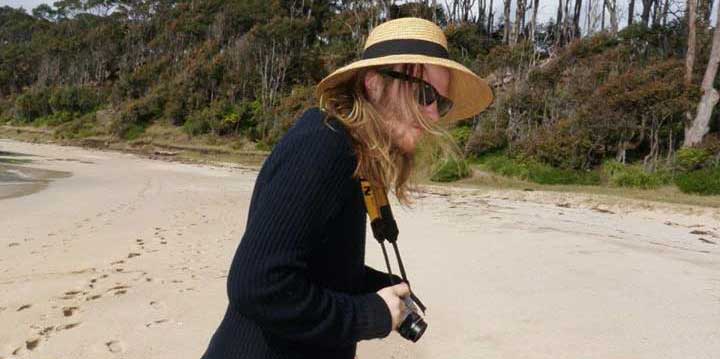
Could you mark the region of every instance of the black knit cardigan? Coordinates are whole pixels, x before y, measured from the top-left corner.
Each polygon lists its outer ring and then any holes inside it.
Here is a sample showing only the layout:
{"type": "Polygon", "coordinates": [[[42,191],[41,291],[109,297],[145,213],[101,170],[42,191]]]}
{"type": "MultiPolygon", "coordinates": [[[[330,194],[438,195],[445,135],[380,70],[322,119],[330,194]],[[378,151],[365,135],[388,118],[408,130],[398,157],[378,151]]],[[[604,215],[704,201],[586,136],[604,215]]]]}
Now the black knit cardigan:
{"type": "Polygon", "coordinates": [[[250,204],[245,232],[235,253],[227,279],[228,307],[204,354],[203,359],[320,358],[352,359],[355,355],[357,341],[386,337],[391,330],[391,316],[387,307],[376,291],[391,284],[387,275],[364,265],[366,229],[366,214],[359,181],[351,177],[357,162],[347,130],[340,122],[315,107],[304,113],[281,139],[263,164],[256,181],[250,204]]]}

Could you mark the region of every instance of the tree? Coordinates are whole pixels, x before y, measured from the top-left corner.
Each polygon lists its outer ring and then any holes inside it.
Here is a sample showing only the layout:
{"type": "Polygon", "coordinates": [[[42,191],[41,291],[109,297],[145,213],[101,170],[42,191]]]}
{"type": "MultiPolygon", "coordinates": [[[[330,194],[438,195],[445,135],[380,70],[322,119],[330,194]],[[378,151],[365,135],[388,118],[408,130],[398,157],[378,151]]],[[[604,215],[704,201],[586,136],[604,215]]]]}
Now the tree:
{"type": "Polygon", "coordinates": [[[512,44],[516,44],[521,35],[523,31],[523,26],[525,14],[525,6],[526,8],[525,0],[516,0],[515,20],[512,26],[511,36],[510,43],[512,44]]]}
{"type": "Polygon", "coordinates": [[[618,29],[617,8],[617,4],[616,0],[606,0],[605,5],[609,13],[610,17],[610,25],[611,29],[610,30],[612,34],[617,33],[618,29]]]}
{"type": "Polygon", "coordinates": [[[696,39],[696,12],[697,0],[688,0],[687,14],[688,20],[688,48],[686,58],[686,62],[685,85],[687,86],[691,85],[692,81],[692,76],[694,64],[695,57],[696,39]]]}
{"type": "Polygon", "coordinates": [[[511,0],[504,0],[504,8],[503,17],[504,21],[503,36],[503,42],[504,44],[508,44],[510,39],[510,14],[511,0]]]}
{"type": "Polygon", "coordinates": [[[533,0],[532,11],[531,22],[529,32],[529,38],[533,43],[534,45],[535,41],[535,33],[537,25],[537,15],[539,4],[539,0],[533,0]]]}
{"type": "MultiPolygon", "coordinates": [[[[684,147],[690,147],[701,142],[703,138],[709,131],[709,122],[712,112],[720,97],[717,90],[713,86],[720,61],[720,16],[717,16],[717,21],[713,37],[711,53],[701,86],[702,92],[702,97],[700,101],[695,119],[685,133],[684,147]]],[[[718,9],[718,15],[720,15],[720,6],[718,9]]]]}

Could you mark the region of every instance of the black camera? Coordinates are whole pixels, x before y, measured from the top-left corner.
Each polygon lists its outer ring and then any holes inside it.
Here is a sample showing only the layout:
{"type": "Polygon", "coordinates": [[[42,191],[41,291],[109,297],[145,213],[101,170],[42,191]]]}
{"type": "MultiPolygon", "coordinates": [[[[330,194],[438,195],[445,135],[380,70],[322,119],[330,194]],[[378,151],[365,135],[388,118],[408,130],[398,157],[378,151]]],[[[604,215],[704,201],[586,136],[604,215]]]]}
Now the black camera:
{"type": "Polygon", "coordinates": [[[406,316],[398,328],[398,333],[404,338],[413,342],[417,342],[422,336],[426,330],[428,325],[421,316],[417,313],[418,311],[417,307],[414,302],[410,297],[404,298],[407,314],[406,316]]]}

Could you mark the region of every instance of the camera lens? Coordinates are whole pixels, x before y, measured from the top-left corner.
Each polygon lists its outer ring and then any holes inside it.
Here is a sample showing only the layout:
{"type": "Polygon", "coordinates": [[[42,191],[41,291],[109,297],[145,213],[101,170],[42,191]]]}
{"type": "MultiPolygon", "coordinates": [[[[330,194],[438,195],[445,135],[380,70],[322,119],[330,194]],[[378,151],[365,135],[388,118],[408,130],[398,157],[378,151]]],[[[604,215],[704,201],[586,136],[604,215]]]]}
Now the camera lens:
{"type": "Polygon", "coordinates": [[[398,329],[399,334],[404,338],[413,342],[417,342],[424,333],[427,328],[427,324],[418,314],[414,312],[410,312],[402,323],[398,329]]]}

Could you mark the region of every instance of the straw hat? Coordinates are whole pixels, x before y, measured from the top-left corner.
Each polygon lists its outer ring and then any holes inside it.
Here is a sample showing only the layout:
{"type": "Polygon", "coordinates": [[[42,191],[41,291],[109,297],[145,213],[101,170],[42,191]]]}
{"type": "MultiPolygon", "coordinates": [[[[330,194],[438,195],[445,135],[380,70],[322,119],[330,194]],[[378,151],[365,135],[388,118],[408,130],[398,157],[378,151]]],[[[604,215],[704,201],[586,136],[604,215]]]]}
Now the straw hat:
{"type": "Polygon", "coordinates": [[[487,83],[463,65],[449,59],[446,37],[441,29],[432,22],[418,18],[400,18],[383,23],[374,28],[370,33],[364,47],[362,58],[343,67],[338,69],[323,79],[316,88],[316,94],[318,98],[327,89],[349,80],[361,69],[378,65],[388,65],[406,63],[414,63],[438,65],[447,68],[451,75],[447,97],[454,102],[453,108],[442,118],[442,122],[451,122],[471,117],[487,108],[493,100],[493,94],[487,83]]]}

